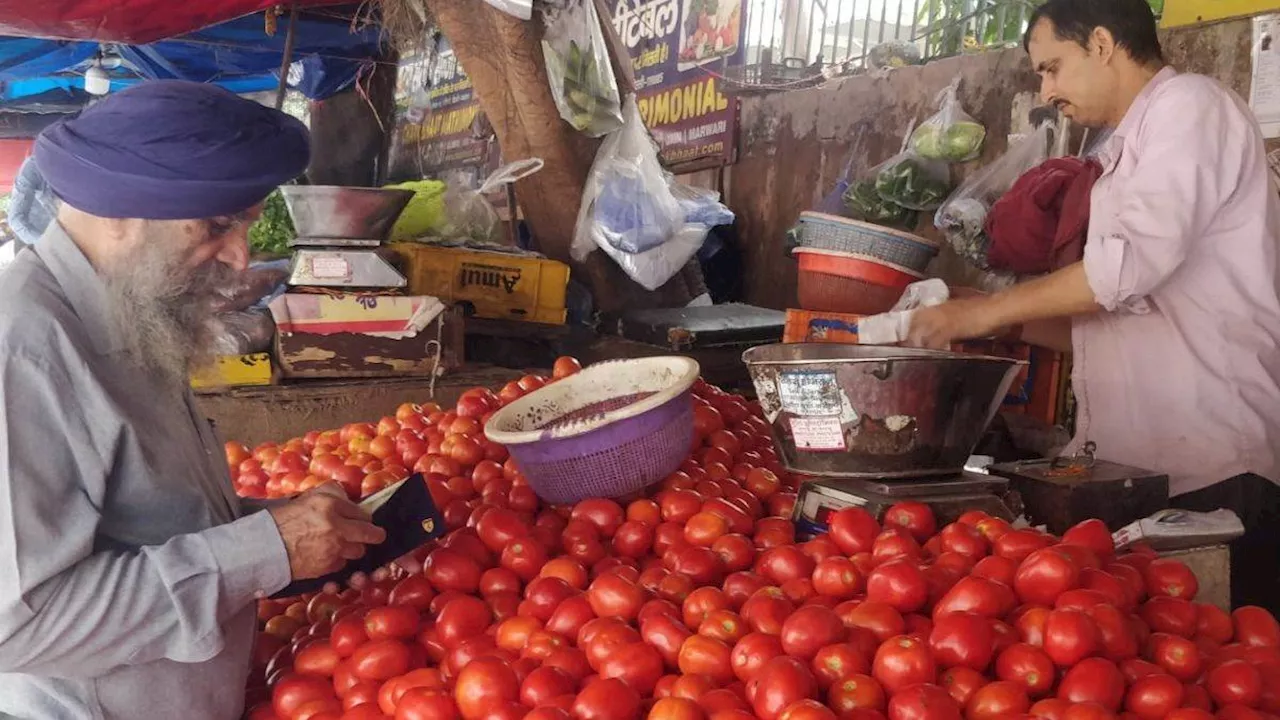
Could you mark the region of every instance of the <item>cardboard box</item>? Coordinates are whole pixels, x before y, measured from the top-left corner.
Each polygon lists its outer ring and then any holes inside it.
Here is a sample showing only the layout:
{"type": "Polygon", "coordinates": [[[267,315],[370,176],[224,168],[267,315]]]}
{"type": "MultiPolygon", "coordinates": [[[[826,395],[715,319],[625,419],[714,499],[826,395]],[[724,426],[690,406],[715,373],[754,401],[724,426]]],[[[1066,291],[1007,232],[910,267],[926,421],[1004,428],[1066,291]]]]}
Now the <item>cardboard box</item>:
{"type": "Polygon", "coordinates": [[[463,322],[459,310],[446,308],[437,298],[421,296],[391,296],[372,293],[289,293],[274,300],[269,306],[277,323],[275,353],[285,378],[344,378],[425,376],[438,375],[463,364],[463,322]]]}
{"type": "Polygon", "coordinates": [[[191,386],[195,389],[206,389],[224,387],[271,385],[273,381],[273,369],[269,353],[258,353],[246,355],[219,356],[211,366],[192,373],[191,386]]]}
{"type": "Polygon", "coordinates": [[[566,302],[569,266],[549,259],[498,252],[433,246],[419,243],[394,243],[389,246],[401,259],[410,292],[417,295],[430,295],[464,308],[466,314],[482,318],[512,320],[559,325],[567,320],[566,302]]]}

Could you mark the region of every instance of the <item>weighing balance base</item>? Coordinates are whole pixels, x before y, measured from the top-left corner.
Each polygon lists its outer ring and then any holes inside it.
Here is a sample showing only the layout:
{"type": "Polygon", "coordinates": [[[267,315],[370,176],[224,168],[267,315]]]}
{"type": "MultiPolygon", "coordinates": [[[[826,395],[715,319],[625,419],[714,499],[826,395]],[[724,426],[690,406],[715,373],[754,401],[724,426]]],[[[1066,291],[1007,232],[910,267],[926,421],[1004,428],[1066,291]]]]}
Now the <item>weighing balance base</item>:
{"type": "Polygon", "coordinates": [[[826,531],[831,513],[846,507],[863,507],[879,520],[891,505],[906,500],[922,502],[932,508],[940,526],[953,522],[969,510],[979,510],[1011,522],[1020,512],[1020,501],[1009,492],[1009,481],[1001,477],[965,472],[956,475],[933,477],[917,480],[815,479],[801,485],[793,514],[798,537],[806,539],[826,531]]]}

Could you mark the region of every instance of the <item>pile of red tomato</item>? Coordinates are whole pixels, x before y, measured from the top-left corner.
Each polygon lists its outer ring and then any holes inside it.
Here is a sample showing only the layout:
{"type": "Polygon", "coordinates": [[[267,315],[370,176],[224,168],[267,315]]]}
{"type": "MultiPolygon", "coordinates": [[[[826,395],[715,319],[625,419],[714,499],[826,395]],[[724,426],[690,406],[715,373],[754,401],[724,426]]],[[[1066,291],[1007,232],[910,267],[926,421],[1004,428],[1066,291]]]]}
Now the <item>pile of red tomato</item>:
{"type": "MultiPolygon", "coordinates": [[[[1259,607],[1227,612],[1196,601],[1197,579],[1184,564],[1141,550],[1118,555],[1103,524],[1086,521],[1059,538],[973,512],[940,529],[928,506],[904,501],[878,520],[858,508],[835,513],[828,534],[799,543],[791,519],[796,480],[779,466],[758,406],[700,382],[695,389],[697,441],[685,466],[644,497],[586,500],[571,507],[543,507],[501,447],[487,444],[480,429],[488,413],[546,381],[535,378],[495,393],[469,392],[452,412],[411,405],[374,425],[345,428],[254,451],[228,446],[242,493],[287,494],[333,478],[359,496],[412,471],[424,473],[452,531],[419,551],[420,574],[382,572],[354,587],[285,601],[263,601],[247,704],[251,720],[874,720],[1102,719],[1237,720],[1280,716],[1280,624],[1259,607]],[[364,474],[358,483],[329,457],[364,474]]],[[[560,378],[578,367],[566,359],[557,368],[560,378]]]]}

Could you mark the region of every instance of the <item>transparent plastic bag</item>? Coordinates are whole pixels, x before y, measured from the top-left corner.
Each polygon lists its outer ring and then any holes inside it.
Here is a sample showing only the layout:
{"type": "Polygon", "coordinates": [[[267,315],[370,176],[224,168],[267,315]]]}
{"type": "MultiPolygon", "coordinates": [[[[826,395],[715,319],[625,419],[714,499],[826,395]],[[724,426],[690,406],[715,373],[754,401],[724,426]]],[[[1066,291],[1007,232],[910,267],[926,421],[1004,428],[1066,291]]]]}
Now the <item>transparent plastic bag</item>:
{"type": "Polygon", "coordinates": [[[456,177],[451,180],[443,198],[446,222],[444,233],[448,238],[460,237],[481,242],[495,242],[501,218],[485,196],[507,184],[515,182],[539,171],[544,166],[541,158],[530,158],[501,166],[485,179],[478,189],[473,189],[456,177]]]}
{"type": "Polygon", "coordinates": [[[656,291],[682,270],[704,244],[710,231],[708,226],[691,223],[682,225],[664,244],[642,253],[626,253],[604,242],[600,246],[626,273],[634,281],[649,291],[656,291]]]}
{"type": "Polygon", "coordinates": [[[548,0],[542,7],[545,30],[542,47],[551,90],[560,116],[577,130],[591,137],[600,137],[613,132],[624,125],[618,86],[614,77],[607,47],[593,0],[548,0]]]}
{"type": "Polygon", "coordinates": [[[911,135],[910,148],[923,158],[951,163],[967,162],[976,158],[980,155],[987,130],[961,107],[958,97],[960,79],[958,75],[938,96],[939,111],[919,125],[911,135]]]}
{"type": "Polygon", "coordinates": [[[685,224],[704,225],[708,230],[717,226],[734,224],[735,214],[721,202],[719,193],[712,190],[671,182],[671,191],[683,210],[685,224]]]}
{"type": "MultiPolygon", "coordinates": [[[[910,210],[931,211],[939,207],[951,193],[950,168],[946,163],[927,159],[907,149],[869,170],[863,184],[869,179],[874,185],[874,190],[881,199],[910,210]]],[[[866,193],[866,185],[855,183],[850,192],[866,193]]]]}
{"type": "Polygon", "coordinates": [[[661,246],[684,224],[685,212],[672,192],[670,179],[659,163],[656,147],[644,126],[634,96],[628,96],[623,110],[626,121],[621,129],[607,136],[598,150],[584,190],[572,251],[573,257],[580,262],[597,247],[629,253],[645,253],[661,246]]]}
{"type": "Polygon", "coordinates": [[[242,355],[267,351],[271,346],[276,328],[274,321],[269,311],[263,310],[238,310],[220,313],[216,316],[217,332],[214,338],[212,349],[218,355],[242,355]]]}
{"type": "Polygon", "coordinates": [[[935,213],[934,224],[961,258],[978,268],[987,269],[987,253],[989,240],[985,233],[986,217],[992,205],[1009,190],[1018,178],[1050,157],[1053,138],[1053,124],[1045,123],[1016,143],[1003,155],[965,180],[935,213]]]}

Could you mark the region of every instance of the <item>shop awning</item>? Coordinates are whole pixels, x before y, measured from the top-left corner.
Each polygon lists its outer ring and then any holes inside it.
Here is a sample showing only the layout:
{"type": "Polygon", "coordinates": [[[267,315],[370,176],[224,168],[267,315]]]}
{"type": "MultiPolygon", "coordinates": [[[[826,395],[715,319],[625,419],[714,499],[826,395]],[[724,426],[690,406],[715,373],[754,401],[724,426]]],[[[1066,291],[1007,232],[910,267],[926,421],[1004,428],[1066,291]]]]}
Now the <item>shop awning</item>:
{"type": "MultiPolygon", "coordinates": [[[[184,34],[280,5],[288,6],[290,2],[277,0],[0,0],[0,35],[145,44],[184,34]]],[[[299,8],[343,4],[332,0],[290,0],[299,8]]]]}
{"type": "MultiPolygon", "coordinates": [[[[83,74],[102,48],[122,59],[121,67],[111,70],[113,91],[149,79],[179,79],[216,83],[238,93],[252,93],[276,88],[286,35],[287,19],[281,18],[273,35],[267,35],[264,13],[241,17],[169,39],[142,44],[101,44],[96,41],[74,41],[11,37],[0,38],[0,110],[26,110],[25,105],[37,99],[46,103],[62,98],[68,105],[83,105],[83,74]]],[[[375,25],[354,29],[344,17],[304,13],[299,16],[289,84],[310,98],[323,99],[351,87],[361,73],[368,71],[382,52],[380,30],[375,25]]],[[[11,0],[0,0],[1,6],[11,0]]]]}

